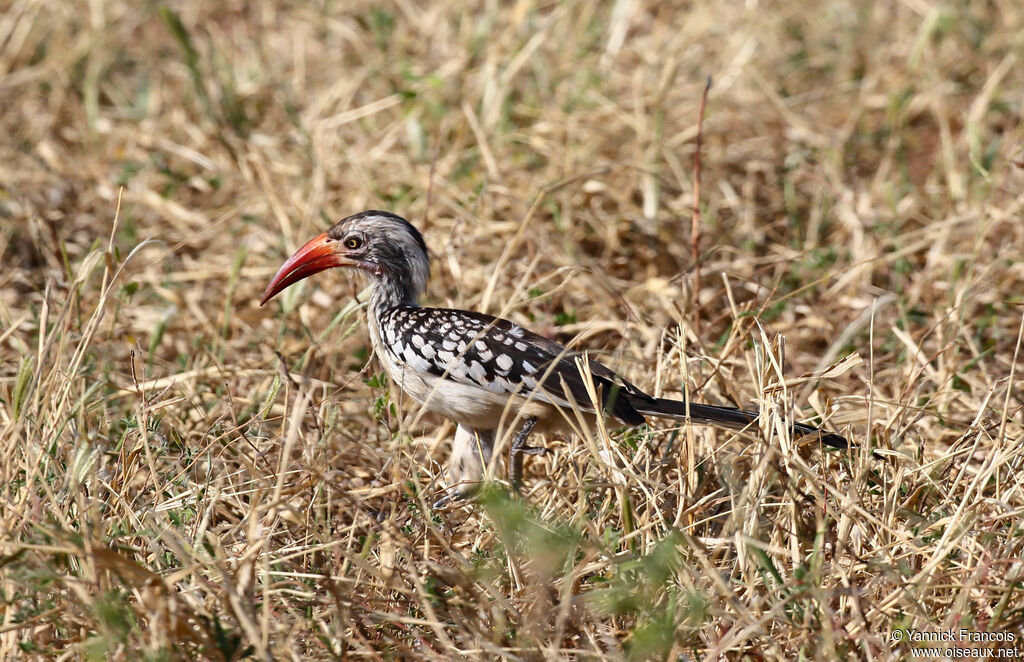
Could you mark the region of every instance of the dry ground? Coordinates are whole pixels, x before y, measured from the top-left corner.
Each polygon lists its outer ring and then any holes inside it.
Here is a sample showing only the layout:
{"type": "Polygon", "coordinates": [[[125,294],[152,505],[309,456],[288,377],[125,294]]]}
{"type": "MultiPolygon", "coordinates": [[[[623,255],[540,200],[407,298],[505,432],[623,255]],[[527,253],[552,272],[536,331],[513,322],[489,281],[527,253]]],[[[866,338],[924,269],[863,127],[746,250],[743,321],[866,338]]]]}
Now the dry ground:
{"type": "Polygon", "coordinates": [[[1024,84],[1024,6],[1018,1],[652,2],[648,0],[541,2],[171,2],[8,0],[0,20],[0,655],[69,659],[408,658],[904,659],[909,631],[968,630],[1012,635],[1024,655],[1021,324],[1024,313],[1021,118],[1024,84]],[[258,296],[289,251],[333,220],[367,207],[401,212],[425,231],[435,267],[426,302],[500,313],[600,356],[645,389],[718,403],[757,403],[771,411],[763,430],[740,435],[703,429],[595,430],[585,439],[547,439],[555,454],[529,462],[524,498],[511,498],[499,482],[476,503],[432,510],[452,429],[391,393],[367,351],[359,279],[323,273],[260,309],[258,296]],[[849,453],[792,444],[777,415],[788,408],[857,442],[849,453]],[[689,248],[695,140],[701,89],[714,76],[704,133],[700,258],[689,248]]]}

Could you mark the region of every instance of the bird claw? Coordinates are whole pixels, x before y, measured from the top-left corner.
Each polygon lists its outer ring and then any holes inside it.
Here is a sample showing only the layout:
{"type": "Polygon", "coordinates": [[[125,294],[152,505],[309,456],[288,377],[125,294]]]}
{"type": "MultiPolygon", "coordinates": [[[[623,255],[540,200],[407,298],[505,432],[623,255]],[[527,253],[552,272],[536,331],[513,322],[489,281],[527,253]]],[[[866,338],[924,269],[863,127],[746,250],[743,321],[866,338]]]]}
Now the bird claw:
{"type": "Polygon", "coordinates": [[[432,504],[432,508],[436,510],[440,509],[449,504],[457,500],[462,500],[464,496],[454,491],[449,491],[443,495],[432,504]]]}
{"type": "Polygon", "coordinates": [[[454,503],[467,501],[477,493],[479,489],[479,485],[464,485],[460,487],[451,487],[446,490],[444,494],[433,503],[433,509],[437,510],[454,503]]]}

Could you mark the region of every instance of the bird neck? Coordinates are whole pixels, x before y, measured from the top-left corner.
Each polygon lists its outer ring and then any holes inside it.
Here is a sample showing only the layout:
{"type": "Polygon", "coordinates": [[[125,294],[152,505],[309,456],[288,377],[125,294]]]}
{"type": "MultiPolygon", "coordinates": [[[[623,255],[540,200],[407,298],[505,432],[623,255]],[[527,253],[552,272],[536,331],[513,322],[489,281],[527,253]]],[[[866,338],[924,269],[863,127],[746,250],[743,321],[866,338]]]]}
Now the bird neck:
{"type": "Polygon", "coordinates": [[[375,318],[379,319],[387,312],[399,306],[417,306],[418,298],[421,291],[416,285],[411,278],[404,278],[387,274],[374,277],[374,282],[369,304],[371,312],[375,318]]]}
{"type": "Polygon", "coordinates": [[[404,250],[387,255],[385,259],[379,260],[375,269],[367,271],[373,282],[373,287],[370,302],[371,314],[379,320],[383,314],[399,306],[417,306],[419,296],[424,292],[429,274],[429,260],[424,250],[404,250]]]}

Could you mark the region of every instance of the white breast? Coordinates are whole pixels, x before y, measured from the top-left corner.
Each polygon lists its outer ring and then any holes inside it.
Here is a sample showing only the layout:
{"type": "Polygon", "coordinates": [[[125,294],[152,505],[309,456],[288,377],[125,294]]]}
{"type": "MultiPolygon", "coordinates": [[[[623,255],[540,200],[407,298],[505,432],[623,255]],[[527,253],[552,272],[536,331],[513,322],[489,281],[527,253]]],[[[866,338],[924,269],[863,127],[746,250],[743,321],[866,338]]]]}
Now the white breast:
{"type": "Polygon", "coordinates": [[[457,382],[418,370],[415,361],[401,361],[381,344],[379,328],[371,321],[369,326],[372,344],[392,383],[427,410],[459,423],[482,429],[494,429],[498,427],[503,411],[508,400],[508,394],[493,393],[479,386],[457,382]]]}

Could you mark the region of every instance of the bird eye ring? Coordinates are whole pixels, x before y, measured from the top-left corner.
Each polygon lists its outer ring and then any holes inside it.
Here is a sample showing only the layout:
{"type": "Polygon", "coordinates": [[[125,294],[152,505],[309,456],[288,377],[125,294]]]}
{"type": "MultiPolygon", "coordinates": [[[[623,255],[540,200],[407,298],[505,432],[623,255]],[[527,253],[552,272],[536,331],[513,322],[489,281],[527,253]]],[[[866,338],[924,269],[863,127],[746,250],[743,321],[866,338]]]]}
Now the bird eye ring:
{"type": "Polygon", "coordinates": [[[362,246],[362,241],[359,237],[351,236],[344,240],[344,246],[349,249],[357,249],[362,246]]]}

